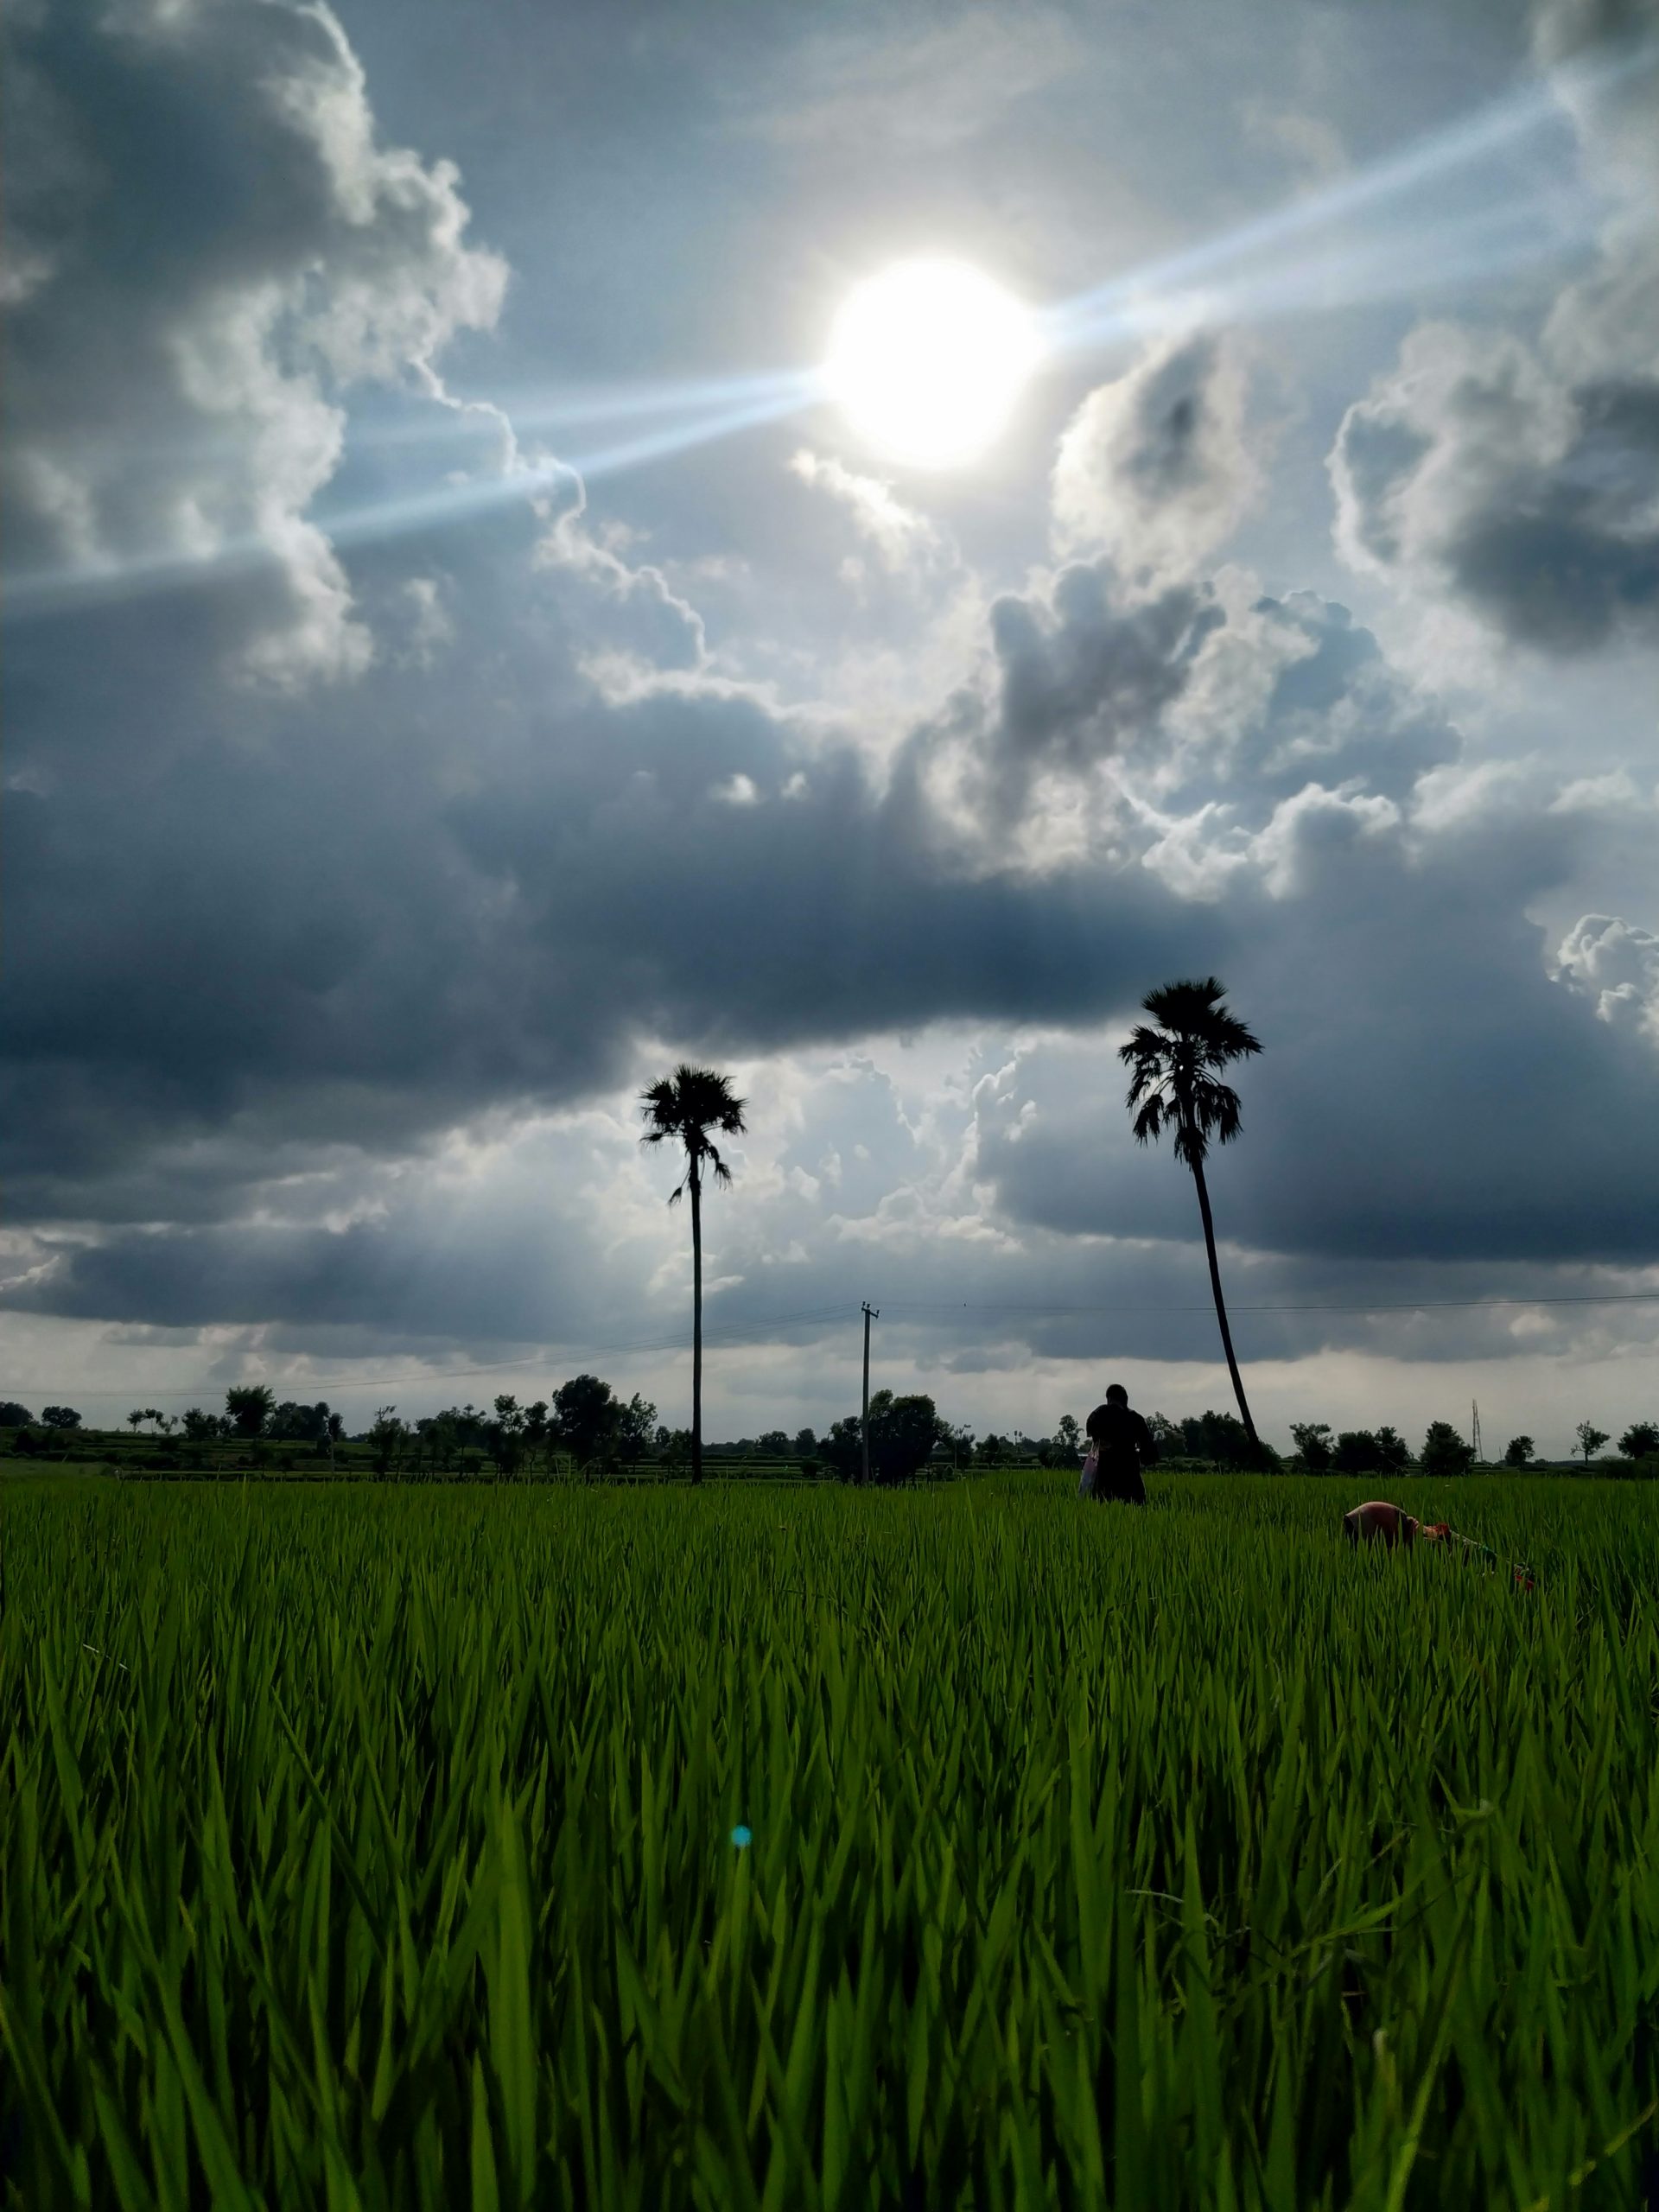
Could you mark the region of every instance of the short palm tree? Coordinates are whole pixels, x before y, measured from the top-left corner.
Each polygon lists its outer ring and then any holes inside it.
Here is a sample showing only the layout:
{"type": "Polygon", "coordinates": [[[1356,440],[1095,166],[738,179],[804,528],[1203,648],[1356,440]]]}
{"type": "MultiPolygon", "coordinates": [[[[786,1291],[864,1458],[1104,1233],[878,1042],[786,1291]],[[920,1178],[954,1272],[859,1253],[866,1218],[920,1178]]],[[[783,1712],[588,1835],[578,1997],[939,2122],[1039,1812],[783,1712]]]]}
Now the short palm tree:
{"type": "Polygon", "coordinates": [[[694,1331],[691,1441],[693,1483],[702,1479],[702,1274],[701,1205],[704,1175],[711,1173],[716,1183],[729,1184],[730,1172],[712,1140],[710,1131],[731,1136],[744,1132],[745,1102],[734,1096],[728,1078],[714,1071],[681,1064],[671,1075],[649,1086],[641,1095],[648,1126],[641,1142],[651,1146],[671,1141],[683,1147],[687,1171],[668,1201],[671,1206],[690,1190],[694,1268],[694,1331]]]}
{"type": "Polygon", "coordinates": [[[1238,1135],[1242,1104],[1236,1091],[1217,1077],[1231,1062],[1262,1051],[1260,1041],[1225,1006],[1223,984],[1212,977],[1174,982],[1149,992],[1141,1004],[1157,1027],[1137,1025],[1119,1056],[1132,1072],[1126,1103],[1135,1115],[1133,1134],[1141,1144],[1157,1138],[1166,1127],[1173,1128],[1174,1155],[1190,1167],[1196,1184],[1214,1298],[1223,1344],[1241,1416],[1253,1447],[1258,1441],[1236,1358],[1220,1281],[1212,1217],[1203,1167],[1211,1137],[1224,1144],[1238,1135]]]}

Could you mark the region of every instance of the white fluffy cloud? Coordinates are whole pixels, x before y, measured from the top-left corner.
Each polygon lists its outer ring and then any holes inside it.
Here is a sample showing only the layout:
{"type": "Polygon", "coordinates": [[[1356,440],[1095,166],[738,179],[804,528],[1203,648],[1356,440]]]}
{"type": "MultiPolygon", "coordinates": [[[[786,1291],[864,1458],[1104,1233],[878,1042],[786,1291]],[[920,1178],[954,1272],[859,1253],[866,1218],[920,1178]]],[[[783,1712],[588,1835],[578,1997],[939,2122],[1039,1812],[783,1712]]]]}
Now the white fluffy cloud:
{"type": "Polygon", "coordinates": [[[1060,442],[1052,485],[1055,540],[1063,554],[1108,556],[1123,569],[1190,575],[1215,552],[1243,518],[1261,485],[1260,438],[1246,439],[1247,377],[1235,342],[1202,331],[1159,345],[1123,377],[1096,388],[1083,403],[1060,442]]]}
{"type": "Polygon", "coordinates": [[[1582,917],[1560,944],[1555,957],[1555,972],[1569,987],[1594,1001],[1599,1019],[1611,1025],[1628,1025],[1659,1046],[1659,936],[1613,917],[1594,914],[1582,917]]]}
{"type": "Polygon", "coordinates": [[[109,587],[228,558],[251,577],[227,651],[242,672],[279,684],[360,674],[374,649],[335,551],[307,511],[341,460],[345,392],[365,380],[437,389],[435,360],[455,331],[493,324],[507,281],[500,258],[465,241],[467,215],[453,166],[379,143],[359,65],[331,10],[292,0],[236,0],[188,9],[135,0],[128,5],[13,11],[7,53],[16,181],[9,213],[29,280],[16,297],[9,336],[8,550],[17,589],[48,594],[67,567],[105,575],[109,587]]]}
{"type": "Polygon", "coordinates": [[[804,483],[821,490],[842,505],[850,516],[860,535],[873,549],[884,570],[896,575],[931,573],[950,558],[950,550],[941,532],[925,516],[904,504],[887,481],[852,471],[841,460],[802,448],[790,459],[790,471],[804,483]]]}

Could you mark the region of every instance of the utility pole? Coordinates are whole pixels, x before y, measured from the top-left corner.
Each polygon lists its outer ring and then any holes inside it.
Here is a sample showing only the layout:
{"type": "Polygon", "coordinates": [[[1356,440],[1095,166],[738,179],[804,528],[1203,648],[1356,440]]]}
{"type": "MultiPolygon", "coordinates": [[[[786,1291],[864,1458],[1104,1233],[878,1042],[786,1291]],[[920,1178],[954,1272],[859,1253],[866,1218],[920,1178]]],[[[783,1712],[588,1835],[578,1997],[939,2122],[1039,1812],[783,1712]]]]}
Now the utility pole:
{"type": "Polygon", "coordinates": [[[1473,1464],[1484,1464],[1481,1429],[1478,1402],[1471,1400],[1471,1442],[1473,1464]]]}
{"type": "Polygon", "coordinates": [[[870,1480],[868,1426],[869,1410],[870,1328],[873,1319],[879,1318],[879,1311],[865,1301],[861,1306],[863,1319],[863,1355],[861,1435],[861,1482],[868,1486],[870,1480]]]}

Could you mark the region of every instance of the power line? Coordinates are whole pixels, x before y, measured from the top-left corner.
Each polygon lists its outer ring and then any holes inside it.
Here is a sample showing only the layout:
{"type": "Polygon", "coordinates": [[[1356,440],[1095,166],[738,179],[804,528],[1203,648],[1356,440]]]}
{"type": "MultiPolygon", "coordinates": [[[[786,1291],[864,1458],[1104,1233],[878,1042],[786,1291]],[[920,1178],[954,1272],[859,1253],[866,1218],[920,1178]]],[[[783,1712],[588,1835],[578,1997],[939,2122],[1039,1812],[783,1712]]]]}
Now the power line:
{"type": "MultiPolygon", "coordinates": [[[[1540,1295],[1510,1299],[1433,1300],[1377,1303],[1351,1303],[1331,1300],[1274,1304],[1239,1304],[1229,1300],[1227,1312],[1261,1313],[1322,1312],[1381,1313],[1586,1304],[1608,1304],[1659,1300],[1659,1290],[1618,1294],[1540,1295]]],[[[1151,1305],[1142,1301],[1084,1305],[1013,1304],[899,1300],[889,1302],[889,1313],[939,1311],[1026,1314],[1214,1313],[1213,1300],[1169,1305],[1151,1305]]]]}

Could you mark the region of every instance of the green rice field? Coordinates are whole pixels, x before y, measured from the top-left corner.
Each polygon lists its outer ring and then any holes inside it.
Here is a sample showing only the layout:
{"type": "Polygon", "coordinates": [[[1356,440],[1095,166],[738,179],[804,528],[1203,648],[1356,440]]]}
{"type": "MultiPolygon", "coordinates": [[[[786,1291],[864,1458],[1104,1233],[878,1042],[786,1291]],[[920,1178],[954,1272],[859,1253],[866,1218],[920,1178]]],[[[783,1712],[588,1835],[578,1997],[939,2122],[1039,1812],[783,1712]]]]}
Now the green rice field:
{"type": "Polygon", "coordinates": [[[1146,1512],[1078,1505],[1064,1475],[874,1494],[830,1488],[591,1489],[20,1480],[0,1489],[0,2160],[5,2206],[494,2212],[496,2207],[677,2208],[1374,2208],[1374,2212],[1647,2205],[1659,2124],[1659,1503],[1644,1485],[1556,1478],[1397,1484],[1393,1495],[1531,1564],[1535,1589],[1433,1552],[1351,1554],[1338,1517],[1363,1491],[1325,1478],[1165,1478],[1146,1512]]]}

